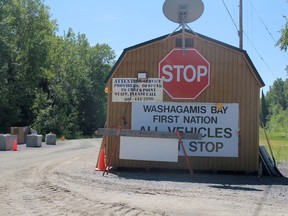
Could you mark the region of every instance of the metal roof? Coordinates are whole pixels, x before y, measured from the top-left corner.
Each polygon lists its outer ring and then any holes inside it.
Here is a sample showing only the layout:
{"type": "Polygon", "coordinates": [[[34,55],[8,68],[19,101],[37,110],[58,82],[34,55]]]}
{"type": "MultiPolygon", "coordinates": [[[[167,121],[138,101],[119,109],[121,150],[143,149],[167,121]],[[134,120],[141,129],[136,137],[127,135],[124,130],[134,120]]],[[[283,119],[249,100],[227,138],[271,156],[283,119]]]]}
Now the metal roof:
{"type": "MultiPolygon", "coordinates": [[[[196,35],[201,38],[205,40],[210,41],[212,42],[236,51],[244,54],[245,57],[252,68],[261,85],[262,88],[263,86],[264,88],[265,84],[261,77],[250,58],[246,51],[237,47],[233,46],[228,44],[214,39],[198,33],[195,33],[187,29],[185,29],[185,32],[192,35],[196,35]]],[[[105,84],[107,83],[110,78],[113,74],[115,70],[118,66],[121,63],[122,59],[128,51],[144,46],[155,42],[160,41],[168,37],[169,35],[170,34],[167,34],[160,37],[155,38],[139,44],[129,47],[124,49],[122,53],[114,65],[110,72],[107,76],[105,80],[105,84]]],[[[172,36],[182,34],[182,30],[180,30],[170,35],[172,36]]]]}

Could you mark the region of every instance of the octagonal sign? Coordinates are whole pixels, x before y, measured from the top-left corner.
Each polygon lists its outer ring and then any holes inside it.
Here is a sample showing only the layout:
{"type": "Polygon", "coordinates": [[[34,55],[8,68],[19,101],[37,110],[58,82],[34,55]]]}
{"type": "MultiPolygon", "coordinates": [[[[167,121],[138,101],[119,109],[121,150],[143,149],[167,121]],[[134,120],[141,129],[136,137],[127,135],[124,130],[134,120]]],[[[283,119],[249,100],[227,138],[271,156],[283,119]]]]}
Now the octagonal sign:
{"type": "Polygon", "coordinates": [[[163,82],[163,87],[166,92],[171,98],[176,99],[196,99],[210,84],[210,65],[208,61],[195,49],[187,49],[184,56],[181,49],[173,49],[170,53],[161,60],[159,64],[159,71],[158,69],[159,78],[162,78],[163,82]]]}

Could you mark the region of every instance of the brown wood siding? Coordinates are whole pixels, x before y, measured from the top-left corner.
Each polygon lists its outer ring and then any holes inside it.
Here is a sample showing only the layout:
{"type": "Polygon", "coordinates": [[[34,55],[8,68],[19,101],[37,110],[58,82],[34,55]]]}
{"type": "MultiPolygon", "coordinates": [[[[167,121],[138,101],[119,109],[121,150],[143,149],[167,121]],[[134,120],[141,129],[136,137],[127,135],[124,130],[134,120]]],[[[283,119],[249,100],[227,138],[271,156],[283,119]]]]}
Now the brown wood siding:
{"type": "MultiPolygon", "coordinates": [[[[258,135],[259,109],[259,94],[261,85],[245,57],[243,53],[237,51],[210,41],[189,34],[185,35],[194,39],[194,48],[198,50],[210,63],[210,86],[195,100],[173,100],[163,91],[163,101],[190,102],[234,103],[239,103],[239,127],[241,130],[241,143],[239,147],[239,158],[200,157],[189,157],[189,161],[193,169],[198,170],[223,170],[252,172],[258,170],[258,145],[259,139],[258,135]]],[[[162,41],[158,41],[127,51],[121,60],[107,84],[108,88],[112,90],[112,78],[126,77],[127,78],[136,78],[138,71],[146,71],[149,78],[154,78],[158,77],[158,64],[176,45],[175,41],[177,36],[173,36],[162,41]]],[[[112,166],[121,167],[167,168],[176,169],[187,169],[186,162],[183,157],[179,157],[179,163],[150,162],[146,161],[124,160],[119,160],[119,138],[109,137],[107,147],[106,145],[107,158],[110,157],[114,144],[117,144],[116,149],[115,156],[112,162],[112,166]]],[[[111,94],[109,94],[107,104],[107,127],[110,128],[124,127],[122,118],[124,117],[129,125],[125,128],[131,129],[131,103],[112,102],[111,94]]]]}

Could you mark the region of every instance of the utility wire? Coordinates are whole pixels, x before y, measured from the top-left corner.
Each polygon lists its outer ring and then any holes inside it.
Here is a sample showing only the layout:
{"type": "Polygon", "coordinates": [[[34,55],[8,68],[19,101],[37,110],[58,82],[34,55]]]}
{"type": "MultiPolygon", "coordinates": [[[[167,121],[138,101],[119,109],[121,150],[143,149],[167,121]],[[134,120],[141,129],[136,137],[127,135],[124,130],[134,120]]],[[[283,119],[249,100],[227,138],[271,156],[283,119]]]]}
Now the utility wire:
{"type": "MultiPolygon", "coordinates": [[[[273,73],[271,69],[267,63],[256,48],[253,43],[249,38],[245,31],[243,31],[244,34],[247,39],[251,44],[253,48],[256,52],[259,57],[263,62],[264,64],[270,72],[274,77],[275,79],[276,77],[274,73],[273,73]]],[[[231,14],[225,2],[223,1],[225,0],[222,0],[223,5],[225,6],[226,10],[229,15],[229,16],[233,23],[237,31],[238,33],[239,31],[239,30],[236,24],[236,23],[231,15],[231,14]]]]}
{"type": "Polygon", "coordinates": [[[230,18],[232,21],[238,33],[239,31],[239,30],[230,12],[225,2],[223,1],[225,0],[222,0],[223,5],[225,6],[226,10],[230,17],[230,18]]]}
{"type": "MultiPolygon", "coordinates": [[[[251,0],[249,0],[250,2],[250,4],[254,12],[257,16],[263,25],[265,29],[268,33],[270,37],[271,37],[275,44],[276,46],[277,42],[270,31],[266,24],[265,24],[263,20],[258,13],[252,3],[251,0]]],[[[284,55],[283,56],[285,59],[286,60],[288,61],[288,59],[286,55],[282,52],[280,52],[284,55]]]]}
{"type": "Polygon", "coordinates": [[[252,46],[253,48],[256,52],[259,57],[263,62],[270,72],[274,77],[276,80],[277,78],[267,63],[256,48],[252,42],[249,38],[245,31],[243,31],[243,32],[245,36],[252,46]]]}
{"type": "Polygon", "coordinates": [[[276,45],[277,42],[268,28],[261,17],[259,15],[255,8],[250,0],[249,0],[250,2],[250,4],[254,12],[257,16],[261,22],[268,33],[272,39],[275,43],[276,45]]]}

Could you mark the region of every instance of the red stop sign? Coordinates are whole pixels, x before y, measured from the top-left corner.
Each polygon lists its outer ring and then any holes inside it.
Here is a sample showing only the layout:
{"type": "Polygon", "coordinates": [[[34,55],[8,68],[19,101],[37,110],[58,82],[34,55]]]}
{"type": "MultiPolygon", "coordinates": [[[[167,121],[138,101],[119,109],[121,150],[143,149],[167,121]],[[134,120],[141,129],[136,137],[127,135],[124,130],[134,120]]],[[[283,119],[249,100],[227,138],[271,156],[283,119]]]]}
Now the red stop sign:
{"type": "Polygon", "coordinates": [[[159,78],[162,78],[164,90],[169,94],[171,98],[176,99],[195,99],[209,86],[210,82],[210,65],[208,61],[195,49],[186,49],[185,55],[182,54],[182,49],[173,49],[170,53],[160,61],[159,66],[159,78]]]}

